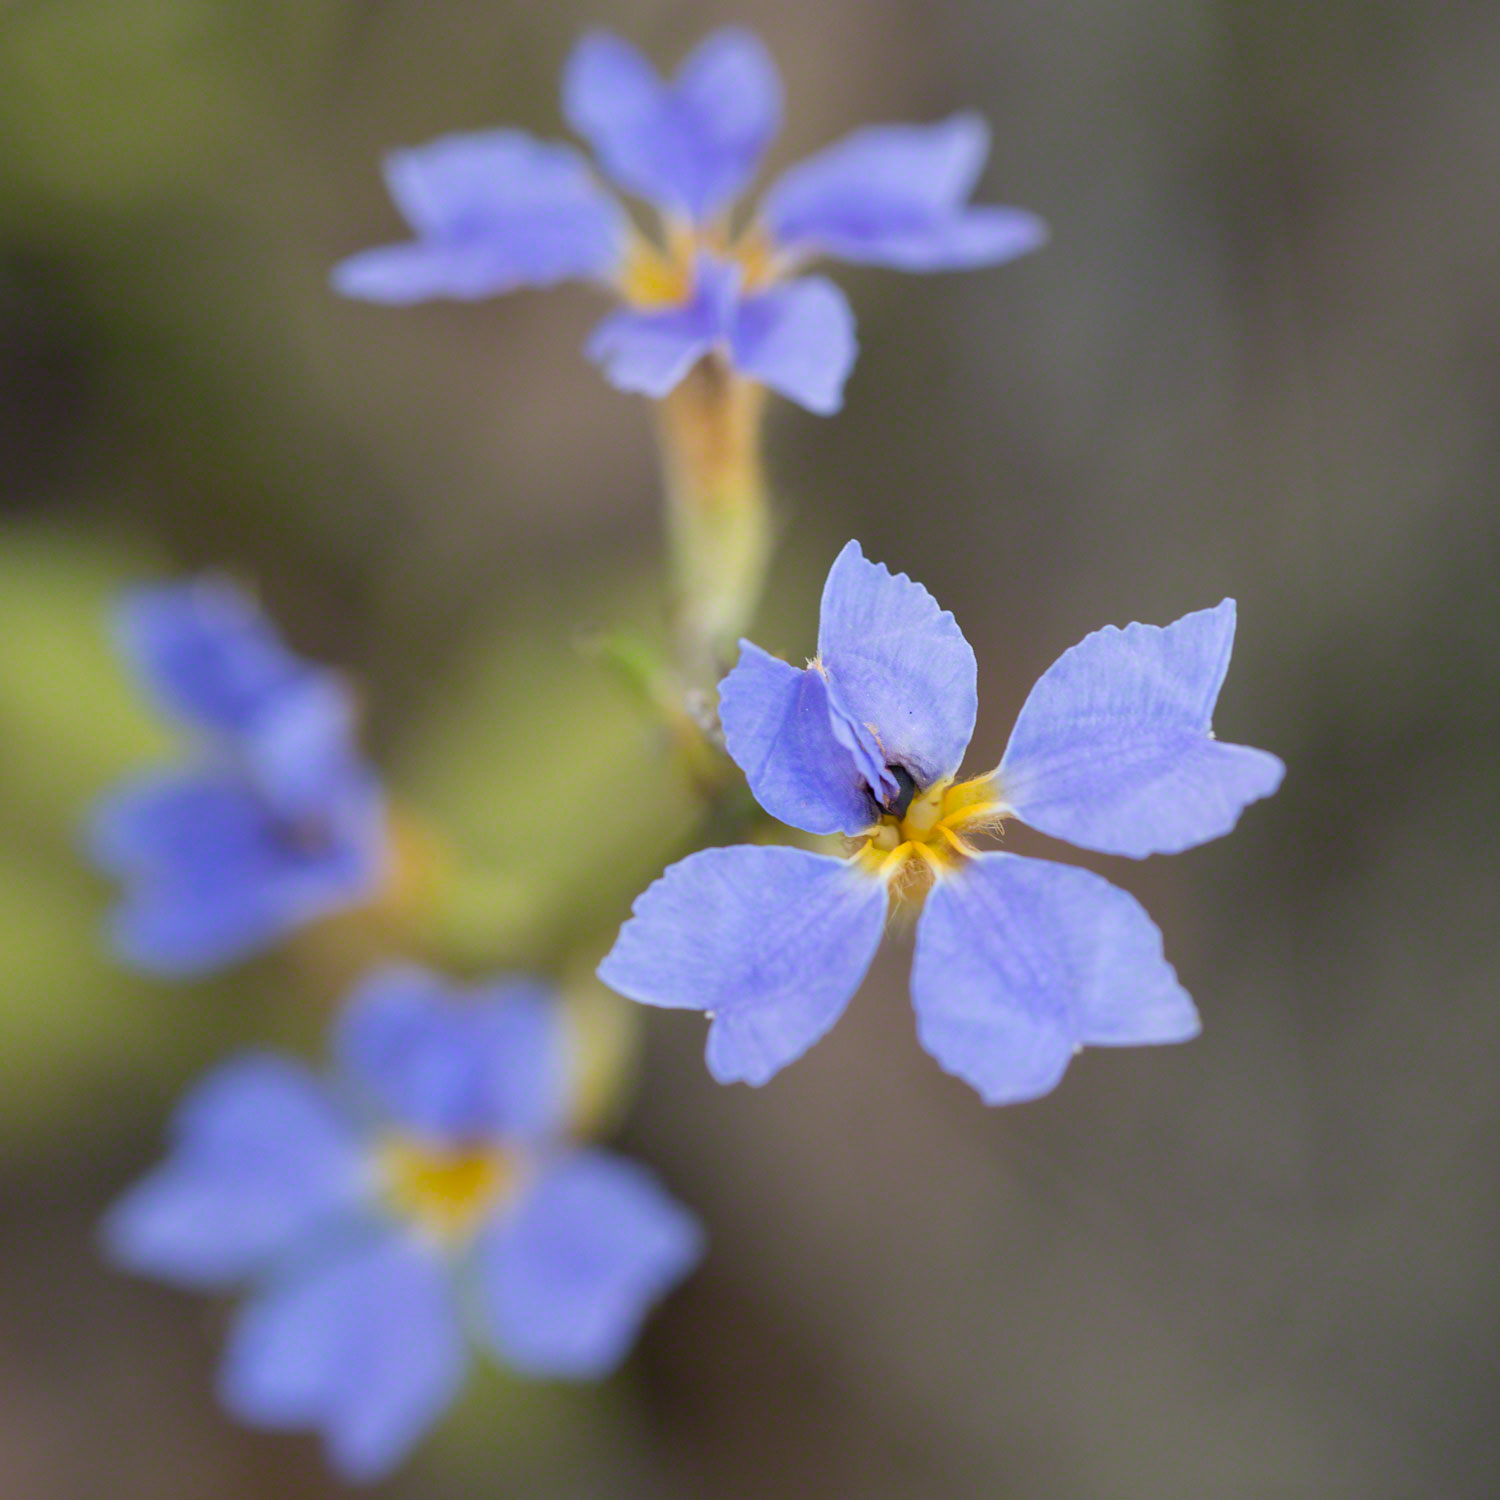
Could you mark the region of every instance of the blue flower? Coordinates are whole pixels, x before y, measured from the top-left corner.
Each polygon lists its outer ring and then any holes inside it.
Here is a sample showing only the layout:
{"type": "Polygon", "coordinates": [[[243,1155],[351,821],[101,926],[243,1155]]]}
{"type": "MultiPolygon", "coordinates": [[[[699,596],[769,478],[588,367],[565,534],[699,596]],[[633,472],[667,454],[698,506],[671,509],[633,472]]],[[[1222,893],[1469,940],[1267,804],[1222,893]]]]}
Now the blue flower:
{"type": "Polygon", "coordinates": [[[992,1104],[1049,1093],[1081,1046],[1182,1042],[1199,1031],[1197,1012],[1163,955],[1161,933],[1133,897],[1086,869],[974,848],[973,838],[1012,818],[1083,848],[1135,858],[1180,851],[1229,832],[1245,805],[1276,790],[1285,768],[1272,754],[1215,740],[1209,723],[1230,658],[1236,620],[1232,599],[1166,626],[1105,627],[1065,653],[1032,688],[997,770],[956,782],[977,716],[976,660],[955,621],[919,584],[867,561],[854,541],[835,560],[823,592],[817,659],[799,670],[743,641],[740,661],[721,686],[721,715],[729,750],[765,811],[812,834],[843,834],[856,841],[847,859],[783,847],[709,848],[674,865],[641,896],[598,974],[617,991],[645,1004],[705,1011],[711,1018],[706,1061],[717,1080],[762,1084],[831,1029],[861,982],[879,944],[891,896],[926,897],[917,928],[911,987],[921,1045],[992,1104]]]}
{"type": "Polygon", "coordinates": [[[376,779],[357,756],[352,695],[339,677],[290,653],[252,602],[228,582],[208,578],[138,590],[126,597],[118,617],[120,646],[164,711],[194,734],[194,746],[186,764],[133,779],[104,799],[92,816],[89,847],[98,866],[123,880],[126,892],[111,924],[115,946],[126,960],[152,972],[183,976],[208,971],[271,945],[300,924],[372,897],[384,876],[386,835],[383,800],[376,779]]]}
{"type": "Polygon", "coordinates": [[[370,1480],[393,1468],[457,1396],[472,1342],[528,1377],[596,1379],[624,1359],[649,1308],[695,1266],[702,1249],[699,1225],[642,1167],[612,1154],[569,1144],[565,1133],[575,1090],[563,1016],[546,989],[530,981],[501,980],[465,993],[424,969],[398,967],[377,971],[354,992],[332,1032],[335,1072],[323,1079],[291,1059],[255,1054],[230,1060],[200,1082],[175,1113],[168,1158],[113,1205],[104,1223],[105,1251],[121,1267],[197,1291],[248,1289],[230,1332],[218,1390],[229,1411],[256,1427],[320,1431],[333,1468],[352,1480],[370,1480]]]}
{"type": "Polygon", "coordinates": [[[968,204],[988,153],[988,130],[980,118],[965,113],[931,125],[864,128],[780,175],[739,233],[730,231],[730,208],[752,181],[781,121],[782,90],[775,64],[755,35],[732,27],[707,36],[666,82],[636,49],[608,33],[592,32],[578,43],[563,72],[563,114],[616,186],[654,206],[661,218],[660,239],[647,239],[575,149],[509,129],[451,136],[389,155],[385,171],[391,196],[416,238],[357,254],[334,269],[334,286],[347,296],[404,305],[438,297],[472,299],[573,278],[603,283],[627,304],[600,326],[588,348],[614,385],[657,398],[664,396],[706,354],[716,352],[743,374],[822,414],[836,410],[857,349],[853,316],[842,294],[827,279],[796,274],[811,261],[826,257],[917,272],[1003,263],[1044,243],[1042,221],[1019,209],[968,204]]]}

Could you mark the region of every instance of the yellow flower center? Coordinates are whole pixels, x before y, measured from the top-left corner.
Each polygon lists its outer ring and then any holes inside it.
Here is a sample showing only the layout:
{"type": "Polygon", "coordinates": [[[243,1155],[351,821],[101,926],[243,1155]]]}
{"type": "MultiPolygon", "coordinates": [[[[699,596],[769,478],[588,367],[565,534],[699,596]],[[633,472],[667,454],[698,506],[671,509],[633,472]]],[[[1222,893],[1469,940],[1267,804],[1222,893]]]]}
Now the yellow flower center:
{"type": "Polygon", "coordinates": [[[683,305],[692,297],[696,259],[701,251],[738,263],[743,272],[742,290],[747,293],[763,289],[782,272],[774,247],[764,232],[753,224],[731,242],[720,226],[709,225],[700,230],[685,222],[668,222],[660,244],[639,232],[632,232],[616,280],[621,297],[629,306],[648,311],[683,305]]]}
{"type": "Polygon", "coordinates": [[[434,1237],[445,1242],[462,1241],[471,1236],[496,1205],[515,1187],[519,1173],[514,1156],[497,1146],[462,1149],[440,1147],[413,1137],[390,1135],[377,1147],[376,1158],[383,1200],[392,1213],[413,1221],[434,1237]]]}
{"type": "Polygon", "coordinates": [[[892,885],[899,894],[923,894],[935,877],[956,868],[978,852],[968,841],[972,835],[996,830],[1006,815],[992,775],[960,783],[940,782],[914,795],[904,812],[886,812],[852,856],[870,873],[892,885]]]}

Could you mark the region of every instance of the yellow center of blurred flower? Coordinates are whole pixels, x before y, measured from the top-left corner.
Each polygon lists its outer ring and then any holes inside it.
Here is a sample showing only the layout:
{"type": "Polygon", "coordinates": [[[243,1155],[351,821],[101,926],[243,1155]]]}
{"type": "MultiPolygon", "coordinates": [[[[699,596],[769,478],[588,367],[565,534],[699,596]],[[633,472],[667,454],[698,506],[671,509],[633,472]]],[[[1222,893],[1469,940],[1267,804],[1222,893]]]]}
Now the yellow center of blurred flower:
{"type": "Polygon", "coordinates": [[[513,1190],[519,1174],[513,1155],[498,1147],[452,1150],[407,1136],[391,1135],[379,1145],[376,1155],[383,1200],[392,1213],[413,1221],[437,1239],[450,1242],[468,1239],[495,1207],[513,1190]]]}
{"type": "Polygon", "coordinates": [[[624,302],[644,312],[683,305],[692,297],[696,260],[701,251],[738,264],[743,272],[742,291],[748,294],[763,289],[779,276],[783,268],[766,233],[753,225],[732,242],[718,226],[706,226],[700,230],[679,221],[666,226],[663,245],[638,232],[632,232],[617,277],[617,285],[624,302]]]}
{"type": "Polygon", "coordinates": [[[852,856],[870,873],[887,882],[899,895],[923,895],[934,877],[955,869],[978,852],[969,842],[969,836],[998,829],[1006,810],[998,799],[992,775],[960,783],[940,782],[914,795],[904,811],[886,812],[852,856]]]}

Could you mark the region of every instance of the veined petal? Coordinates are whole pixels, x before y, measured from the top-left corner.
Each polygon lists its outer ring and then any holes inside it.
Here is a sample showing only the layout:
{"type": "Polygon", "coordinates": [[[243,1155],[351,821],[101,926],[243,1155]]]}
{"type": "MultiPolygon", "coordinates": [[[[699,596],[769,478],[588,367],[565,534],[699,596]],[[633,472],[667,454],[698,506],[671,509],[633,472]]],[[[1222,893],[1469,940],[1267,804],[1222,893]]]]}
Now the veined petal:
{"type": "Polygon", "coordinates": [[[633,914],[598,970],[600,979],[629,998],[651,1005],[707,1011],[712,1020],[707,1047],[708,1069],[718,1081],[763,1084],[830,1030],[864,977],[884,929],[887,888],[844,860],[790,848],[740,846],[703,850],[673,865],[636,900],[633,914]]]}
{"type": "Polygon", "coordinates": [[[291,1274],[248,1302],[235,1319],[220,1377],[220,1397],[232,1414],[253,1425],[279,1430],[314,1429],[322,1433],[331,1465],[349,1481],[370,1481],[392,1470],[455,1398],[466,1368],[464,1343],[445,1266],[436,1251],[407,1236],[388,1232],[357,1248],[330,1255],[291,1274]]]}
{"type": "Polygon", "coordinates": [[[842,406],[843,388],[857,355],[854,316],[842,291],[823,277],[807,277],[779,284],[743,300],[734,312],[729,337],[732,364],[741,371],[817,414],[830,415],[842,406]]]}
{"type": "Polygon", "coordinates": [[[924,587],[865,559],[857,541],[846,544],[831,568],[822,597],[818,656],[828,675],[831,700],[851,724],[872,732],[888,765],[903,765],[922,787],[957,771],[971,736],[977,712],[977,666],[973,652],[950,612],[943,611],[924,587]]]}
{"type": "Polygon", "coordinates": [[[1037,217],[1020,209],[966,206],[988,153],[989,129],[977,115],[961,114],[929,126],[881,126],[864,128],[784,173],[768,191],[760,216],[778,245],[794,255],[828,254],[848,260],[914,271],[964,268],[1008,260],[1045,242],[1046,228],[1037,217]]]}
{"type": "Polygon", "coordinates": [[[1085,1045],[1126,1045],[1185,1041],[1200,1030],[1196,1011],[1163,955],[1161,933],[1134,897],[1084,869],[1000,853],[985,853],[935,883],[919,921],[911,989],[921,1044],[948,1071],[968,1081],[990,1105],[1037,1098],[1055,1087],[1075,1051],[1085,1045]]]}
{"type": "Polygon", "coordinates": [[[997,775],[1000,795],[1022,822],[1082,847],[1136,858],[1184,850],[1229,832],[1246,804],[1275,792],[1285,771],[1280,759],[1260,750],[1217,742],[1211,733],[1211,718],[1229,662],[1235,629],[1235,601],[1226,598],[1217,608],[1192,613],[1164,628],[1139,624],[1099,630],[1064,654],[1035,684],[1023,707],[997,775]]]}
{"type": "Polygon", "coordinates": [[[719,708],[729,754],[745,773],[752,793],[766,812],[790,825],[818,835],[842,832],[852,836],[869,829],[880,816],[858,764],[835,732],[824,676],[814,669],[799,669],[769,655],[749,641],[742,641],[740,661],[721,683],[719,708]]]}
{"type": "Polygon", "coordinates": [[[544,987],[530,980],[503,978],[465,991],[434,972],[412,965],[390,965],[365,978],[350,997],[332,1032],[333,1055],[343,1071],[396,1121],[421,1135],[457,1140],[486,1136],[539,1136],[558,1128],[567,1107],[567,1049],[560,1012],[544,987]]]}
{"type": "Polygon", "coordinates": [[[117,613],[117,635],[122,649],[167,711],[200,727],[231,734],[240,733],[279,696],[298,687],[312,670],[283,645],[273,628],[247,594],[226,580],[203,576],[183,582],[139,588],[124,596],[117,613]]]}
{"type": "Polygon", "coordinates": [[[544,1169],[512,1210],[499,1217],[480,1237],[476,1250],[488,1335],[501,1359],[524,1375],[540,1378],[598,1379],[610,1373],[627,1355],[650,1308],[696,1266],[703,1249],[703,1232],[694,1217],[666,1193],[651,1173],[634,1163],[601,1151],[576,1151],[544,1169]]]}
{"type": "Polygon", "coordinates": [[[571,127],[589,142],[607,172],[618,184],[669,211],[700,221],[709,218],[746,187],[779,125],[782,99],[780,79],[770,55],[753,33],[728,27],[709,35],[682,63],[674,79],[666,84],[640,52],[612,34],[594,31],[580,41],[564,67],[562,107],[571,127]]]}
{"type": "Polygon", "coordinates": [[[222,1289],[265,1269],[276,1259],[305,1244],[355,1203],[361,1190],[362,1150],[353,1126],[318,1080],[299,1064],[254,1053],[221,1065],[195,1087],[173,1116],[171,1152],[167,1161],[128,1190],[112,1207],[101,1224],[106,1255],[125,1269],[189,1288],[222,1289]]]}
{"type": "Polygon", "coordinates": [[[333,271],[333,287],[344,295],[384,303],[405,304],[437,297],[472,299],[499,294],[523,285],[549,285],[570,277],[606,278],[620,261],[630,224],[622,208],[595,180],[584,158],[570,146],[540,141],[517,129],[446,135],[426,145],[394,152],[386,160],[386,178],[393,200],[419,238],[413,242],[377,248],[346,259],[333,271]]]}

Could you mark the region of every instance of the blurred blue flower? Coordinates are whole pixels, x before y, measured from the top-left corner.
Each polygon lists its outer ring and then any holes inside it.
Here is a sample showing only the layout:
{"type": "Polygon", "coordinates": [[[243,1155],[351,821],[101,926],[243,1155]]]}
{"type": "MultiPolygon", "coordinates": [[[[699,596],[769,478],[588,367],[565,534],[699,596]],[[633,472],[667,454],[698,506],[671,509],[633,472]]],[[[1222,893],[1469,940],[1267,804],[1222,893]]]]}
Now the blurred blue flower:
{"type": "Polygon", "coordinates": [[[113,942],[124,959],[148,971],[185,976],[211,970],[272,944],[301,923],[372,897],[385,875],[386,815],[377,780],[357,755],[352,694],[338,677],[291,654],[247,595],[223,580],[205,578],[137,590],[126,597],[117,617],[121,648],[163,710],[194,734],[187,764],[132,779],[101,801],[92,815],[88,845],[97,864],[124,882],[124,896],[112,919],[113,942]]]}
{"type": "Polygon", "coordinates": [[[509,129],[443,137],[423,147],[393,152],[386,162],[387,187],[416,239],[356,254],[335,268],[333,286],[345,295],[397,305],[441,297],[472,299],[575,277],[611,286],[628,306],[600,327],[588,349],[614,385],[663,397],[703,355],[715,350],[741,372],[819,413],[836,411],[857,349],[852,311],[831,281],[795,274],[819,256],[919,272],[997,264],[1042,245],[1046,227],[1028,211],[968,204],[988,153],[988,131],[981,119],[965,113],[931,125],[865,128],[780,175],[741,231],[730,231],[730,206],[752,181],[781,121],[782,89],[774,61],[754,34],[733,27],[709,34],[666,82],[635,48],[604,32],[586,34],[565,65],[563,113],[617,187],[650,203],[661,217],[661,237],[648,240],[576,150],[509,129]]]}
{"type": "Polygon", "coordinates": [[[854,541],[835,560],[823,593],[817,659],[800,670],[747,643],[720,691],[727,745],[765,811],[812,834],[842,833],[860,842],[842,859],[793,848],[744,846],[701,851],[673,866],[643,893],[598,974],[617,991],[646,1004],[708,1012],[707,1065],[718,1080],[762,1084],[831,1029],[862,980],[882,935],[891,894],[922,898],[911,983],[921,1045],[992,1104],[1025,1100],[1051,1091],[1081,1046],[1176,1042],[1198,1033],[1198,1015],[1163,954],[1161,934],[1135,899],[1087,869],[976,849],[971,839],[1011,818],[1086,849],[1136,858],[1180,851],[1229,832],[1245,805],[1276,790],[1285,768],[1272,754],[1215,740],[1209,722],[1229,663],[1236,623],[1232,599],[1166,626],[1105,627],[1065,653],[1032,688],[997,770],[965,782],[954,781],[977,717],[976,660],[954,619],[918,584],[867,561],[854,541]]]}
{"type": "Polygon", "coordinates": [[[218,1390],[228,1410],[253,1426],[321,1432],[332,1467],[351,1480],[371,1480],[393,1468],[450,1404],[464,1381],[470,1341],[528,1377],[596,1380],[626,1356],[650,1307],[692,1269],[702,1253],[700,1226],[643,1167],[565,1140],[575,1089],[563,1016],[547,989],[527,980],[500,980],[467,992],[420,968],[396,967],[375,972],[358,987],[333,1029],[334,1074],[322,1079],[292,1060],[271,1055],[242,1055],[210,1073],[178,1107],[167,1159],[114,1204],[103,1225],[107,1254],[126,1269],[195,1290],[249,1289],[230,1334],[218,1390]]]}

